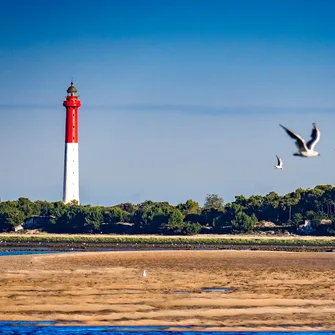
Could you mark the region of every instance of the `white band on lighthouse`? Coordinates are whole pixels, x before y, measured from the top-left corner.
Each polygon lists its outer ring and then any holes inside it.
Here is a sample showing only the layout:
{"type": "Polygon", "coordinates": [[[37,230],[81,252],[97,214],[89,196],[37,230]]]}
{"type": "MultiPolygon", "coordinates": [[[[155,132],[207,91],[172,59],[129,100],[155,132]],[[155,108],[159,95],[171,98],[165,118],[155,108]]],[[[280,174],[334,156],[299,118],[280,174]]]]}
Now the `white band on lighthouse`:
{"type": "Polygon", "coordinates": [[[64,177],[63,202],[68,203],[75,200],[79,203],[79,154],[78,143],[66,143],[65,146],[64,173],[64,177]]]}

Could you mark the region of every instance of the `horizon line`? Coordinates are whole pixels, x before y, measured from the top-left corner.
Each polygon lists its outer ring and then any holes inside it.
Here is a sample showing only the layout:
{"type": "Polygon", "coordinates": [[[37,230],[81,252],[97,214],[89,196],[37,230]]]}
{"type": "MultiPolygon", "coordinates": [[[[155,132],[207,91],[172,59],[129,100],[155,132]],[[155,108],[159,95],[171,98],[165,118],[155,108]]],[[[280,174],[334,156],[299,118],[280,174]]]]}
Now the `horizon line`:
{"type": "MultiPolygon", "coordinates": [[[[95,109],[119,111],[126,111],[131,112],[135,111],[150,112],[156,111],[159,112],[171,111],[172,112],[213,114],[220,115],[218,114],[242,113],[248,112],[253,113],[280,112],[278,113],[295,112],[300,112],[313,111],[317,110],[323,112],[332,112],[335,110],[335,106],[278,106],[220,106],[181,104],[104,104],[100,105],[90,104],[83,104],[80,109],[95,109]]],[[[43,109],[47,108],[50,109],[62,109],[62,104],[14,104],[10,105],[6,104],[0,104],[0,109],[43,109]]]]}

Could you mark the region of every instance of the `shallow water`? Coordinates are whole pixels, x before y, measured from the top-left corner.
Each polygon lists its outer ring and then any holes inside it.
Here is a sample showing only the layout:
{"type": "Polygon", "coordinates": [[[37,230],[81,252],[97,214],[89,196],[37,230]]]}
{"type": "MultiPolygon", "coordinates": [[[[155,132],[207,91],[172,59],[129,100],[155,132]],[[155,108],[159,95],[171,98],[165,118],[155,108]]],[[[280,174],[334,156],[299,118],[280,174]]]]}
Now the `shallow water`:
{"type": "Polygon", "coordinates": [[[0,256],[4,256],[19,255],[39,254],[48,254],[59,253],[61,252],[51,251],[42,251],[44,250],[38,251],[27,251],[25,250],[21,251],[15,250],[17,251],[4,251],[0,252],[0,256]]]}
{"type": "Polygon", "coordinates": [[[173,334],[192,335],[335,335],[335,331],[296,332],[287,332],[283,331],[279,332],[211,332],[191,331],[189,326],[177,326],[182,330],[178,331],[168,331],[169,327],[161,326],[69,326],[53,326],[53,322],[14,322],[0,322],[0,334],[7,335],[29,335],[33,334],[44,335],[59,335],[57,334],[82,335],[108,333],[118,335],[122,335],[134,333],[141,335],[149,334],[152,335],[169,335],[173,334]]]}
{"type": "Polygon", "coordinates": [[[203,287],[202,292],[228,292],[226,293],[234,291],[236,289],[228,288],[218,288],[212,287],[214,288],[204,288],[203,287]]]}

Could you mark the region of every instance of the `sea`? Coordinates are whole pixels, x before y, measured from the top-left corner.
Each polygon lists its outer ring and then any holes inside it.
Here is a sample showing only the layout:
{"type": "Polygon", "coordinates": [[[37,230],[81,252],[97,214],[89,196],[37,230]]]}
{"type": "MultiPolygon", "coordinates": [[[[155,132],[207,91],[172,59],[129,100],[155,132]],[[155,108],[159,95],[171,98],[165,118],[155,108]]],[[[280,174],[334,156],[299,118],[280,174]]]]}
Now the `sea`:
{"type": "Polygon", "coordinates": [[[69,335],[111,334],[120,335],[132,334],[141,335],[210,335],[335,335],[335,331],[315,331],[301,332],[297,331],[263,332],[229,332],[195,331],[191,331],[188,326],[182,327],[180,331],[169,331],[167,327],[163,326],[154,326],[150,327],[142,326],[55,326],[46,322],[0,322],[0,334],[9,335],[30,335],[34,334],[39,335],[60,335],[64,334],[69,335]]]}
{"type": "Polygon", "coordinates": [[[80,335],[103,334],[107,334],[124,335],[128,334],[139,335],[202,335],[335,335],[335,331],[305,331],[301,332],[297,331],[263,332],[224,332],[218,331],[214,332],[210,331],[192,331],[186,325],[185,327],[177,326],[182,329],[179,331],[169,331],[166,326],[103,326],[56,326],[52,325],[52,322],[12,322],[0,322],[0,334],[7,335],[66,335],[80,335]]]}

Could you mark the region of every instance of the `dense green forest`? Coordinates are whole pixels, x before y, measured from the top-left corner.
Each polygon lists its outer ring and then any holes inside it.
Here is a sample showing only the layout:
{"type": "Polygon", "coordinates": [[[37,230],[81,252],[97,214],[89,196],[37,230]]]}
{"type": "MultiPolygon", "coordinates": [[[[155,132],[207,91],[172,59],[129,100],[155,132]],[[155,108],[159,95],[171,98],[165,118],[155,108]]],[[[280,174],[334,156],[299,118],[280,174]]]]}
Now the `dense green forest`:
{"type": "Polygon", "coordinates": [[[42,230],[52,233],[120,233],[124,232],[136,234],[174,234],[189,235],[208,232],[217,234],[251,232],[261,227],[263,222],[272,222],[278,227],[285,227],[293,231],[307,219],[311,220],[316,228],[313,234],[324,235],[335,235],[335,187],[328,185],[319,185],[312,189],[298,189],[293,192],[280,196],[274,191],[264,196],[254,195],[247,198],[241,195],[235,197],[233,202],[225,204],[222,198],[215,194],[208,194],[203,207],[191,199],[174,206],[166,202],[159,202],[145,201],[139,204],[125,203],[109,207],[85,205],[79,205],[75,203],[66,204],[62,202],[32,201],[22,197],[17,200],[0,202],[0,231],[5,232],[12,231],[26,219],[34,215],[51,217],[42,230]],[[327,224],[320,224],[321,220],[328,220],[327,224]],[[119,223],[129,223],[128,225],[119,223]]]}

